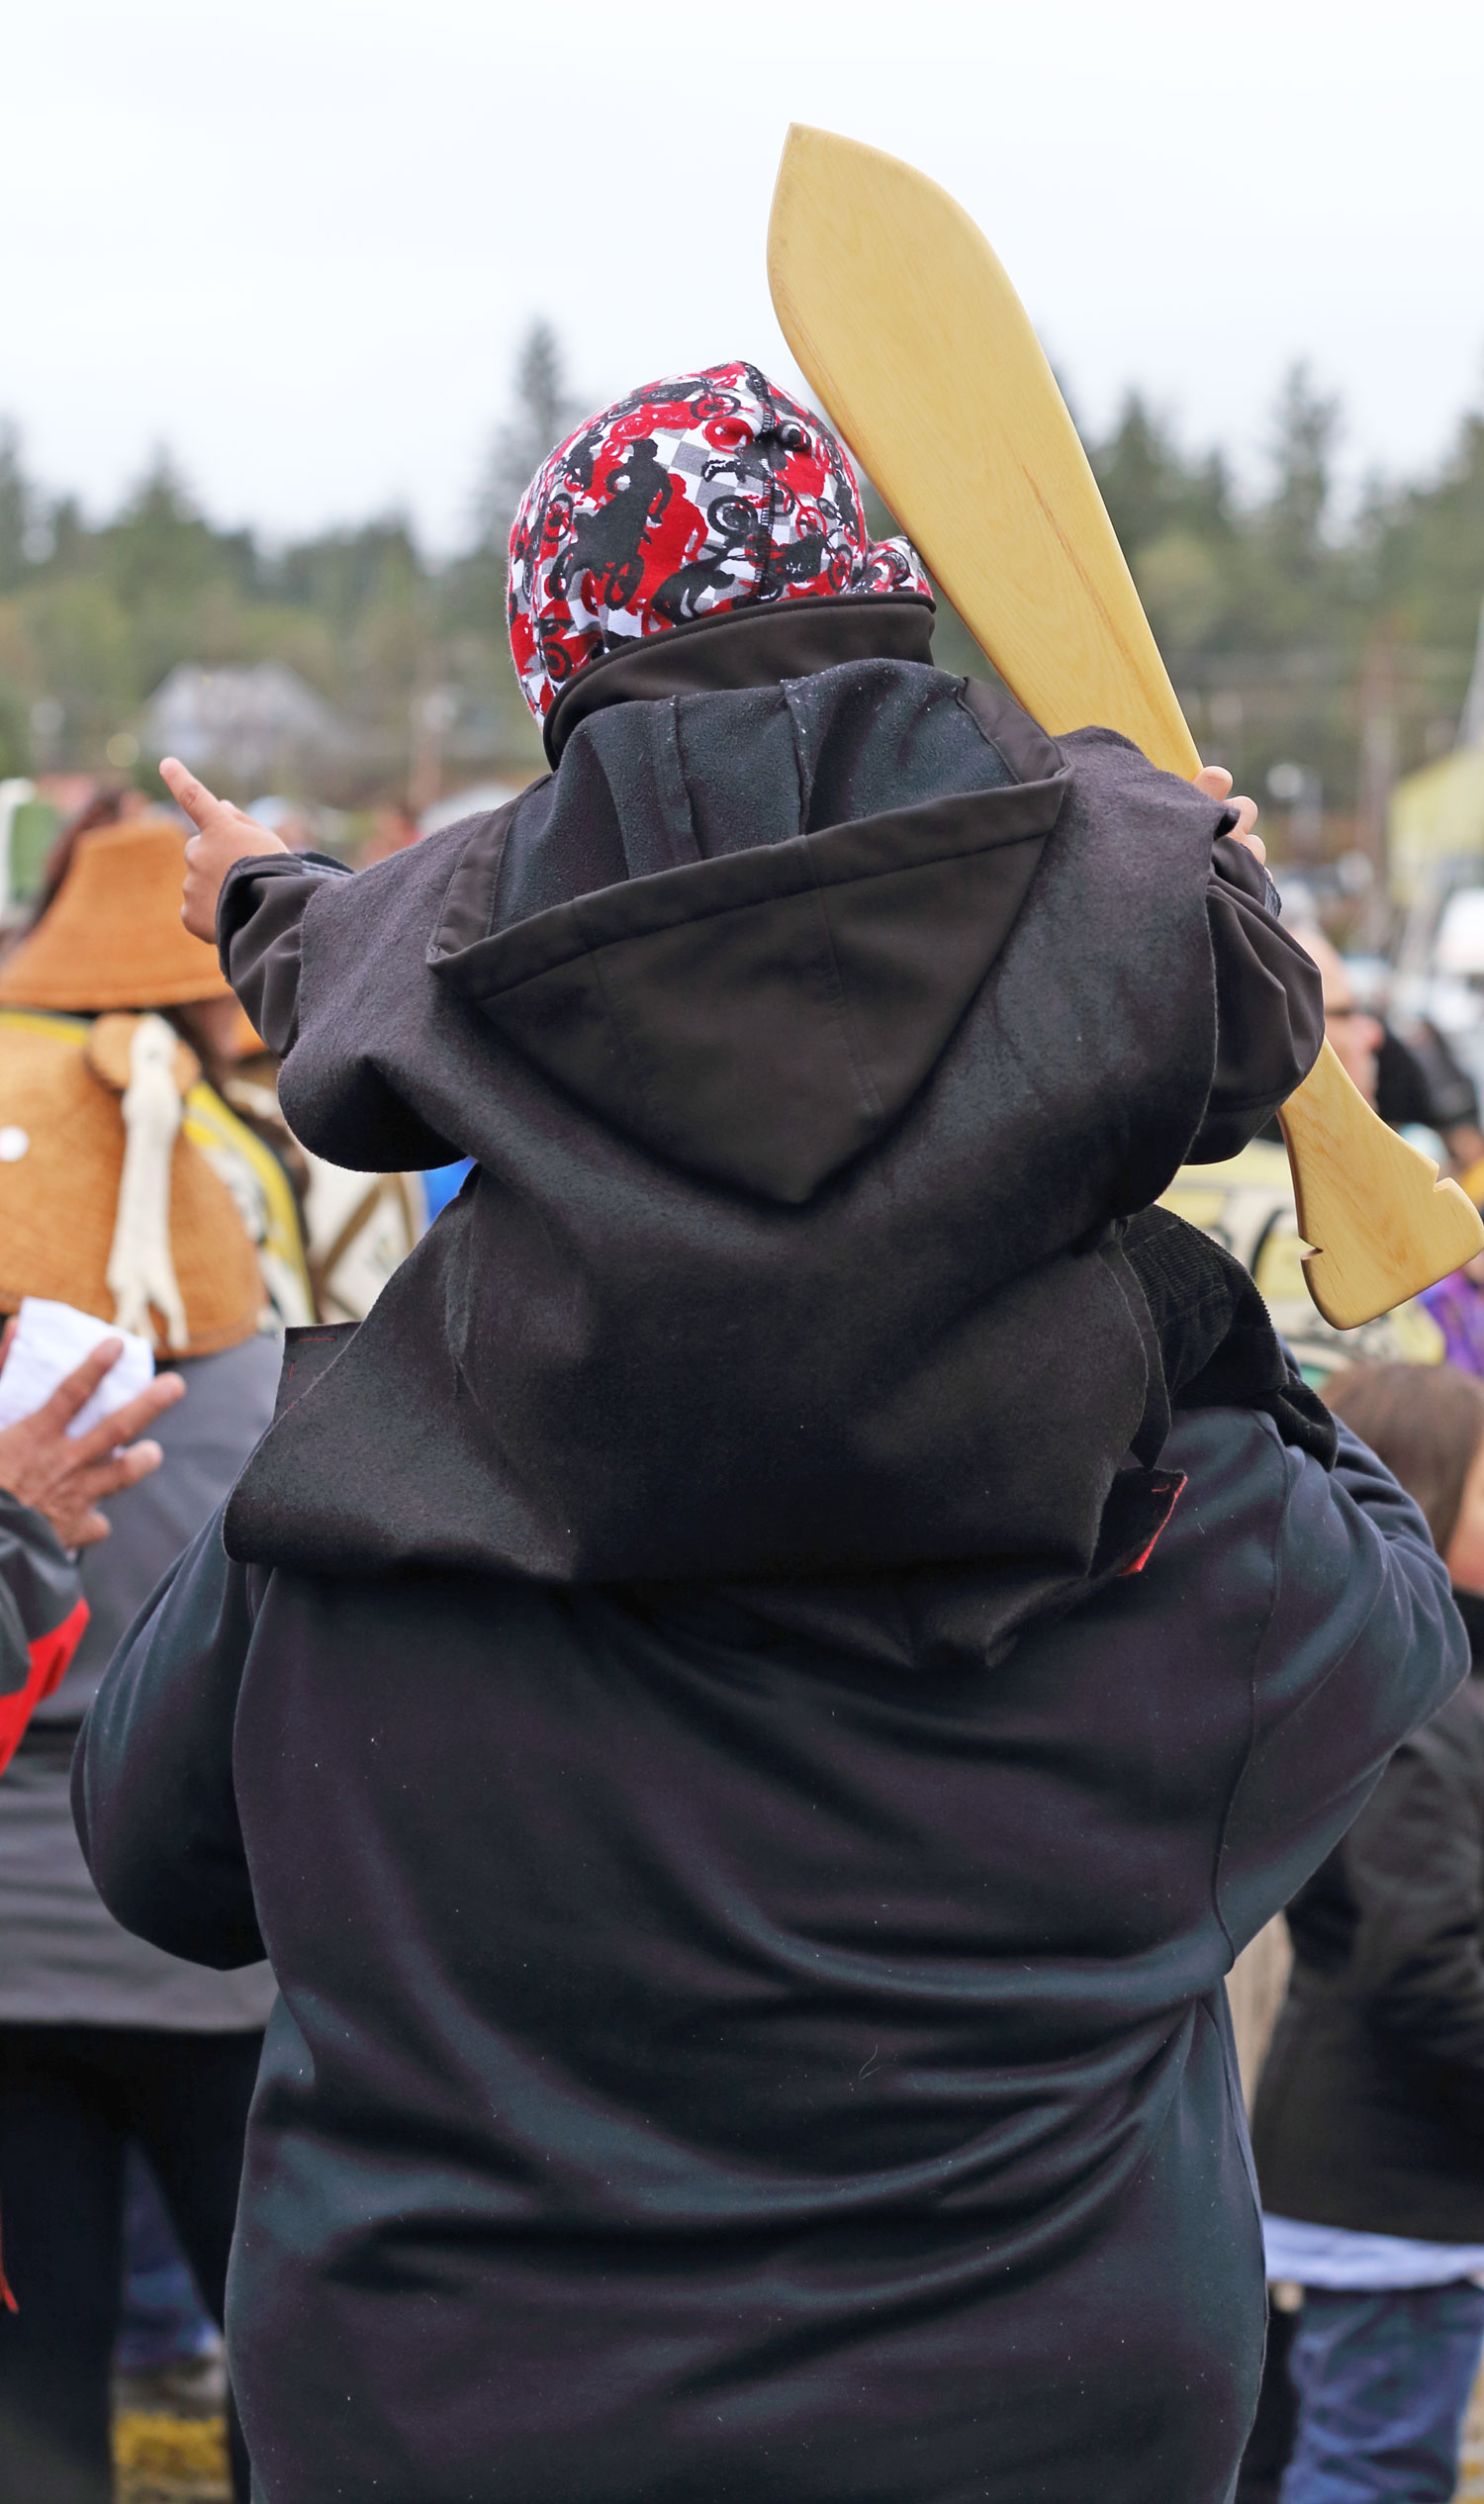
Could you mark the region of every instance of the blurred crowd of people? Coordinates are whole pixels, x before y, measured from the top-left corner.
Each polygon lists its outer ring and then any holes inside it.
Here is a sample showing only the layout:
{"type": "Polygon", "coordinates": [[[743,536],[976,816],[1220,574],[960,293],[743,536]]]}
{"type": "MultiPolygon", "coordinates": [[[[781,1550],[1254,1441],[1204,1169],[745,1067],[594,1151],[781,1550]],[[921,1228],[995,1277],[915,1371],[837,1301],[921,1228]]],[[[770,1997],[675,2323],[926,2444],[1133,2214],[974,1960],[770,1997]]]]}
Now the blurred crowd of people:
{"type": "MultiPolygon", "coordinates": [[[[0,1622],[14,1659],[0,1709],[0,2227],[13,2309],[0,2325],[0,2494],[27,2504],[104,2504],[112,2492],[110,2423],[113,2404],[212,2414],[228,2403],[220,2327],[245,2118],[273,1985],[267,1967],[219,1976],[128,1935],[101,1904],[80,1855],[69,1806],[69,1769],[78,1727],[120,1634],[227,1489],[272,1415],[285,1327],[359,1319],[461,1175],[350,1174],[303,1153],[279,1114],[273,1063],[228,989],[213,952],[180,926],[183,823],[135,792],[103,788],[57,836],[35,909],[0,964],[0,1311],[38,1298],[109,1321],[129,1305],[136,1330],[159,1315],[161,1371],[148,1393],[78,1439],[66,1431],[119,1343],[88,1360],[34,1419],[0,1432],[0,1622]]],[[[379,831],[388,852],[417,834],[400,810],[379,831]]],[[[234,2491],[247,2496],[247,2460],[231,2418],[234,2491]]]]}
{"type": "MultiPolygon", "coordinates": [[[[1272,2303],[1262,2399],[1238,2489],[1239,2504],[1442,2504],[1454,2494],[1461,2431],[1484,2346],[1484,1256],[1359,1331],[1337,1333],[1308,1300],[1288,1162],[1275,1128],[1225,1165],[1186,1168],[1166,1203],[1219,1238],[1250,1268],[1312,1385],[1382,1459],[1423,1510],[1473,1644],[1474,1676],[1438,1716],[1404,1745],[1345,1840],[1238,1963],[1232,1994],[1253,2129],[1272,2303]]],[[[1322,932],[1304,932],[1323,974],[1327,1035],[1361,1094],[1478,1200],[1484,1197],[1484,1140],[1476,1087],[1440,1032],[1425,1022],[1389,1023],[1358,999],[1350,970],[1322,932]]]]}

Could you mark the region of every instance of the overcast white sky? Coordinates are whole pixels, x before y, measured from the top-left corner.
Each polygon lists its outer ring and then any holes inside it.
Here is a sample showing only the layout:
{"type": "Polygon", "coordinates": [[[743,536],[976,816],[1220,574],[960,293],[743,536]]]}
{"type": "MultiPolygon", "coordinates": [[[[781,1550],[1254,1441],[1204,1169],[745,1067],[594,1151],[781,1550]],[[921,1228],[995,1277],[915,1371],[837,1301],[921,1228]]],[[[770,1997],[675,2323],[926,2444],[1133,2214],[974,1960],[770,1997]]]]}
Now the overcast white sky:
{"type": "Polygon", "coordinates": [[[35,470],[104,510],[165,439],[214,516],[294,532],[405,504],[437,544],[457,538],[523,326],[548,313],[594,405],[657,373],[743,353],[791,375],[768,299],[763,252],[771,185],[787,121],[813,121],[894,150],[960,196],[996,245],[1083,417],[1101,424],[1130,380],[1147,387],[1192,442],[1222,439],[1251,471],[1282,369],[1298,355],[1345,399],[1348,465],[1408,471],[1440,458],[1461,409],[1484,396],[1484,9],[1479,0],[866,0],[814,10],[580,0],[40,0],[7,14],[0,147],[0,410],[17,417],[35,470]]]}

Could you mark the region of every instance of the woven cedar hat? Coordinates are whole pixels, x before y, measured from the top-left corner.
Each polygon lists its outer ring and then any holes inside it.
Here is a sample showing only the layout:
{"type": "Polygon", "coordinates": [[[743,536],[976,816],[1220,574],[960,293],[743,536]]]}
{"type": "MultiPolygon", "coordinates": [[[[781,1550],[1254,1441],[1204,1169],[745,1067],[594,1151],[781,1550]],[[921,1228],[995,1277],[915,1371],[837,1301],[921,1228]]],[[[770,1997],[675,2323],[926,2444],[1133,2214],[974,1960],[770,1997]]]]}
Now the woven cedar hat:
{"type": "MultiPolygon", "coordinates": [[[[117,1303],[107,1278],[127,1146],[121,1091],[128,1074],[134,1018],[104,1017],[92,1024],[13,1012],[0,1016],[0,1312],[14,1312],[25,1294],[55,1299],[114,1323],[117,1303]]],[[[239,1344],[255,1332],[265,1298],[256,1256],[232,1191],[183,1133],[174,1142],[169,1170],[169,1242],[186,1321],[185,1345],[166,1350],[163,1330],[155,1330],[161,1354],[204,1355],[239,1344]]],[[[200,1072],[183,1045],[177,1055],[176,1084],[184,1091],[200,1072]]]]}
{"type": "Polygon", "coordinates": [[[79,842],[67,875],[46,914],[0,969],[0,1003],[86,1013],[109,1009],[162,1008],[222,997],[230,991],[213,949],[187,932],[180,919],[185,834],[172,819],[154,816],[133,819],[95,832],[79,842]]]}

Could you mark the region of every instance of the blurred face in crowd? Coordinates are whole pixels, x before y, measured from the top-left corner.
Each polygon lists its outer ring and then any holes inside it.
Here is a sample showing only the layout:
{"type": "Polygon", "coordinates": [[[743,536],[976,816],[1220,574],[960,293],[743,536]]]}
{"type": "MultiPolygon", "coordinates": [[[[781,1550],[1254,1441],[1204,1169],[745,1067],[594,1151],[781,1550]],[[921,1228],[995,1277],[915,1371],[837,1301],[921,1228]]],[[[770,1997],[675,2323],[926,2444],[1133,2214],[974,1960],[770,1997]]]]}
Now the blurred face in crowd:
{"type": "Polygon", "coordinates": [[[1349,974],[1336,950],[1318,934],[1305,934],[1303,943],[1321,972],[1327,1038],[1359,1092],[1374,1105],[1377,1079],[1377,1055],[1382,1039],[1382,1027],[1376,1018],[1357,1004],[1349,974]]]}
{"type": "Polygon", "coordinates": [[[1484,1380],[1449,1363],[1420,1363],[1394,1359],[1378,1363],[1363,1363],[1332,1376],[1323,1393],[1328,1405],[1370,1446],[1420,1508],[1455,1588],[1484,1598],[1484,1380]]]}
{"type": "Polygon", "coordinates": [[[1445,1552],[1445,1561],[1451,1582],[1456,1588],[1484,1596],[1484,1440],[1474,1454],[1464,1485],[1456,1524],[1445,1552]]]}

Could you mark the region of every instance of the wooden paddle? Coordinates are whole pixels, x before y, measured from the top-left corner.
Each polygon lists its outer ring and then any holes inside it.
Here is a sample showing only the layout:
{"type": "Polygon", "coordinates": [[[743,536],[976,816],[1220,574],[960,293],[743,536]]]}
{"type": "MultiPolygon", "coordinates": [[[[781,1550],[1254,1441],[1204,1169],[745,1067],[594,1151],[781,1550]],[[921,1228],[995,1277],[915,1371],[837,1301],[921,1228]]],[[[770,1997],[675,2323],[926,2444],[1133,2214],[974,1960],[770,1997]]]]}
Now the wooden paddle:
{"type": "MultiPolygon", "coordinates": [[[[788,131],[775,194],[769,235],[769,279],[781,326],[805,377],[1017,698],[1052,735],[1094,723],[1131,737],[1157,765],[1190,779],[1201,765],[1085,455],[1036,335],[991,247],[944,189],[902,161],[848,139],[797,124],[788,131]]],[[[1317,1065],[1280,1112],[1291,1166],[1310,1296],[1329,1322],[1345,1329],[1375,1317],[1450,1271],[1484,1247],[1484,1223],[1460,1189],[1377,1118],[1326,1042],[1317,1065]]]]}

